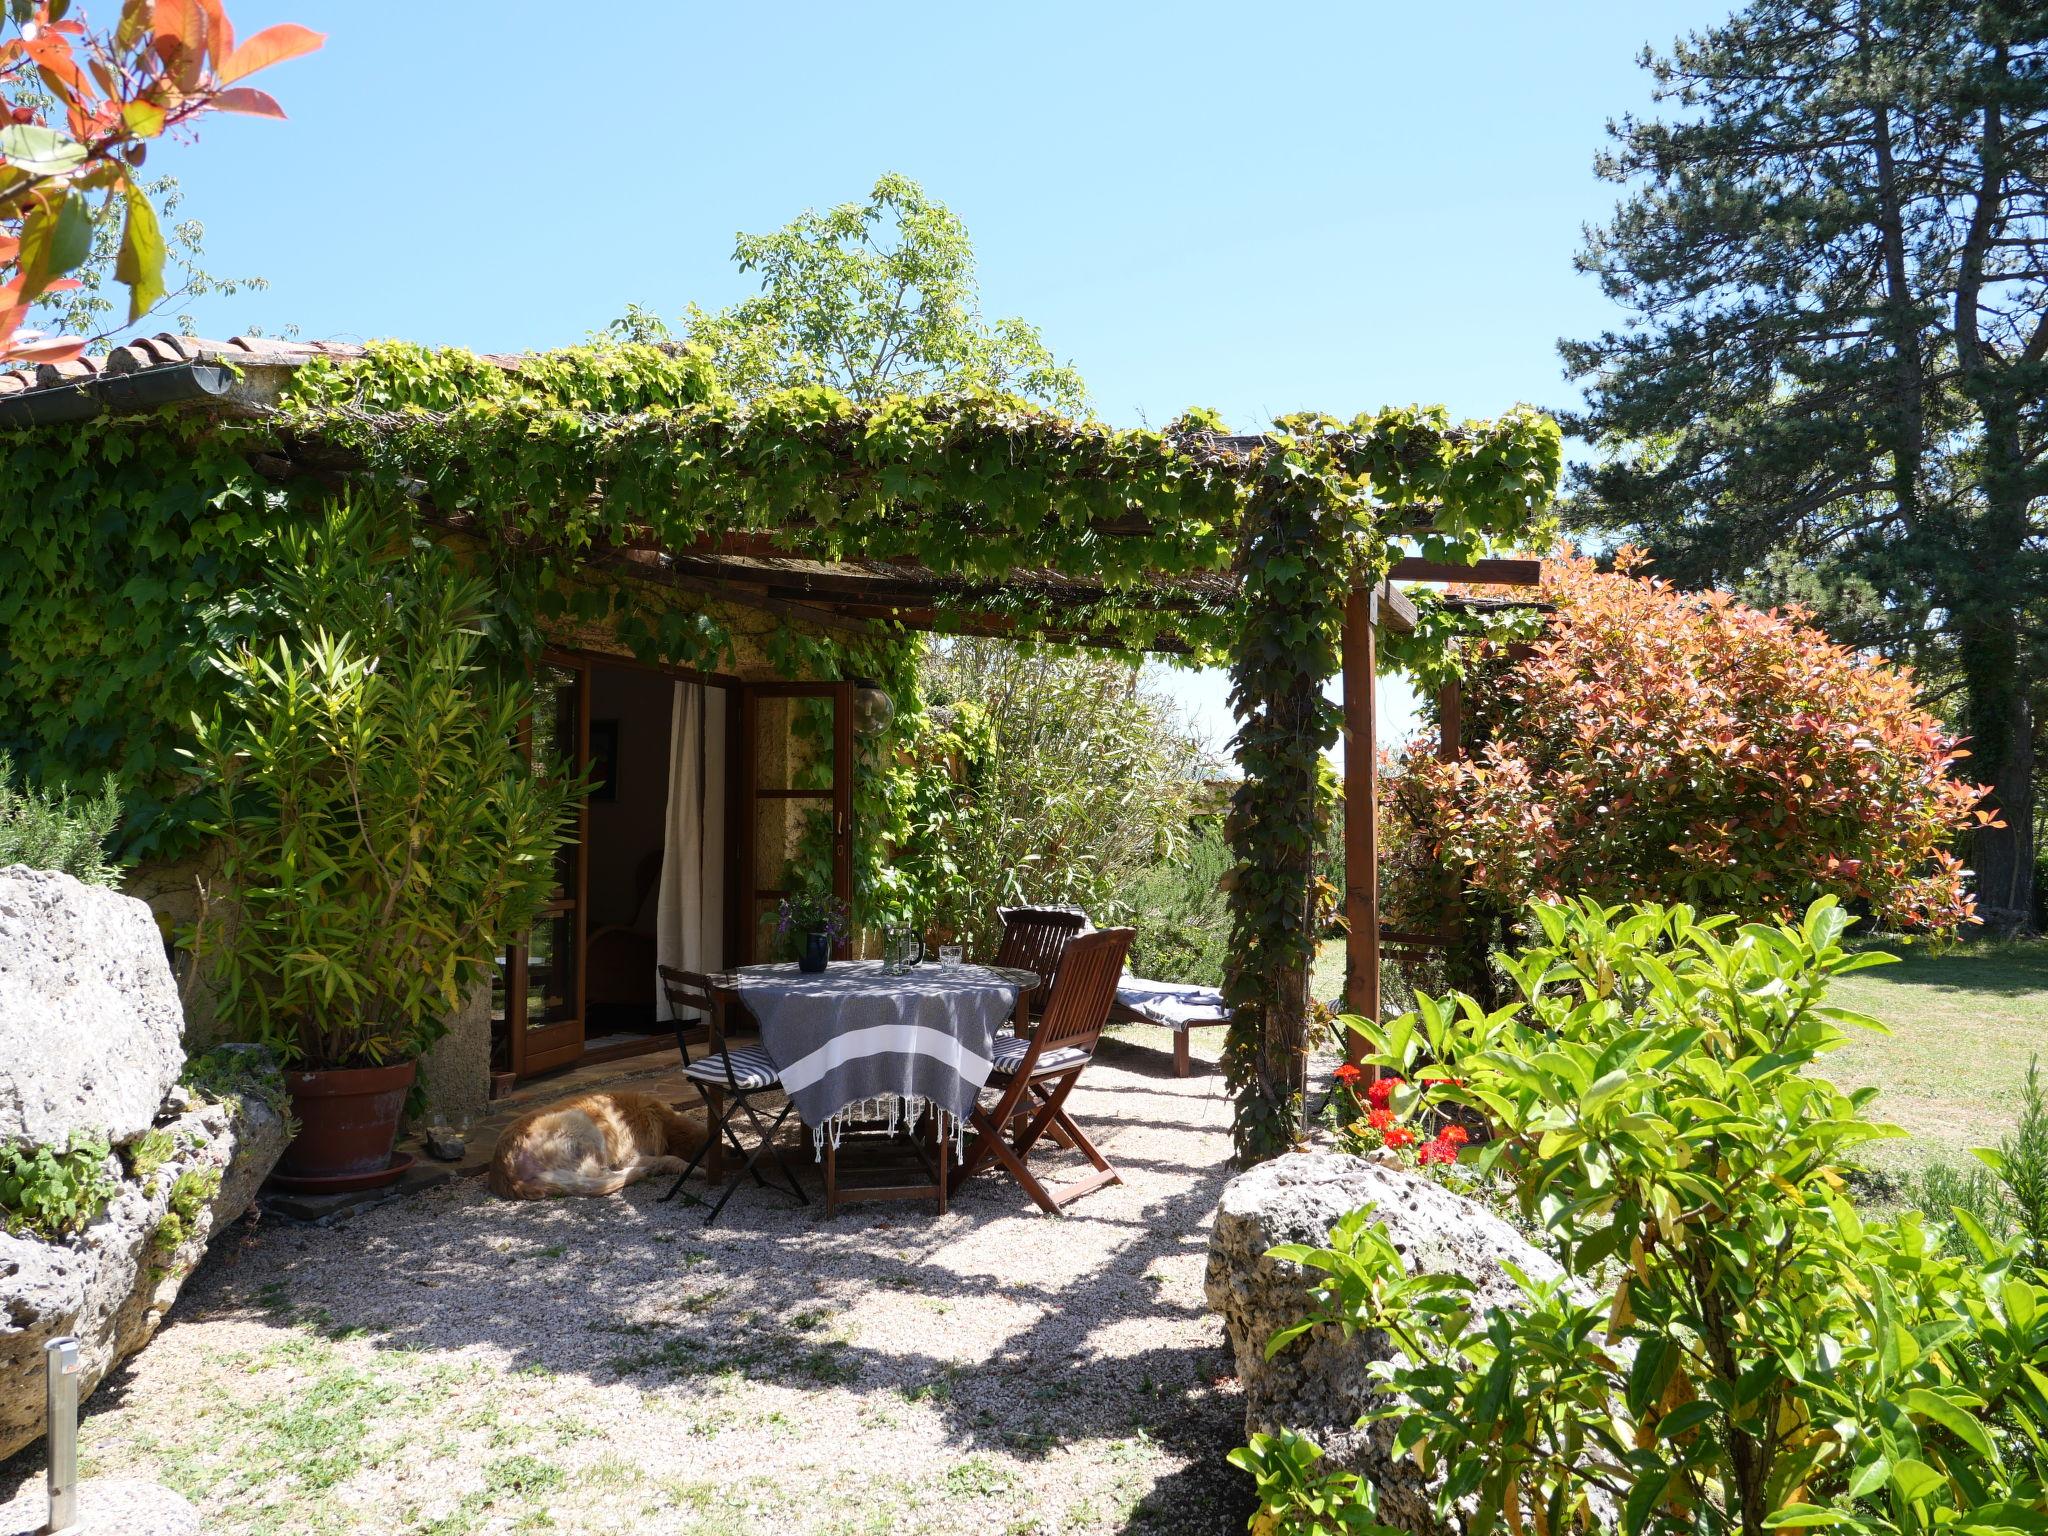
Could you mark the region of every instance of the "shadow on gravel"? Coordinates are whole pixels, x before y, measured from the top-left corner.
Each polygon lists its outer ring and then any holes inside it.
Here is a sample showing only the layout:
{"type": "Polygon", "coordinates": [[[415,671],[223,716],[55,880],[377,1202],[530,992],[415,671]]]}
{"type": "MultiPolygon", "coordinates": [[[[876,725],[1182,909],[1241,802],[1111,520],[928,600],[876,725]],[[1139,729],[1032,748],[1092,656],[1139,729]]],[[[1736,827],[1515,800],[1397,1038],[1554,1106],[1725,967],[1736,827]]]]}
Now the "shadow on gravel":
{"type": "MultiPolygon", "coordinates": [[[[1127,1178],[1048,1219],[1007,1178],[977,1177],[938,1219],[926,1205],[852,1205],[827,1223],[820,1203],[801,1208],[787,1195],[745,1187],[708,1231],[699,1208],[658,1203],[667,1181],[651,1179],[612,1199],[524,1203],[493,1200],[475,1180],[429,1192],[331,1229],[269,1227],[239,1241],[231,1234],[178,1301],[174,1319],[253,1318],[363,1339],[381,1349],[440,1352],[488,1349],[506,1369],[689,1394],[739,1377],[783,1386],[932,1404],[963,1456],[987,1449],[1036,1460],[1094,1442],[1113,1457],[1120,1446],[1149,1444],[1182,1465],[1151,1485],[1122,1530],[1205,1534],[1242,1531],[1252,1507],[1246,1483],[1222,1458],[1241,1438],[1241,1407],[1218,1326],[1199,1327],[1205,1309],[1154,1271],[1163,1260],[1194,1267],[1206,1251],[1208,1220],[1230,1171],[1208,1086],[1162,1094],[1133,1048],[1096,1063],[1075,1110],[1127,1178]],[[961,1366],[934,1337],[930,1350],[871,1347],[835,1328],[834,1319],[877,1289],[934,1299],[956,1317],[985,1302],[1029,1315],[983,1363],[961,1366]]],[[[1074,1153],[1054,1153],[1039,1171],[1052,1182],[1085,1166],[1074,1153]]],[[[101,1395],[126,1391],[118,1375],[101,1395]]]]}

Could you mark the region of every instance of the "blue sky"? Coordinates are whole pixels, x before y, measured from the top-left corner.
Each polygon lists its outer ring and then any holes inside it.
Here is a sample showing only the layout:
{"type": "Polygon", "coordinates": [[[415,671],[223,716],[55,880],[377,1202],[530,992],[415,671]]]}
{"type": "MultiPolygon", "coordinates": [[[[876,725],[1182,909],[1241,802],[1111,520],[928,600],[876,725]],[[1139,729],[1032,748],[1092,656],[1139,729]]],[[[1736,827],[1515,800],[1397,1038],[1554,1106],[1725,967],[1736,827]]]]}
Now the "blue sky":
{"type": "MultiPolygon", "coordinates": [[[[169,147],[151,165],[180,175],[216,273],[265,275],[272,287],[194,308],[201,335],[295,325],[302,337],[411,339],[508,351],[576,341],[636,301],[666,313],[729,302],[746,288],[729,261],[735,231],[776,228],[803,208],[858,198],[885,169],[914,176],[962,215],[977,244],[986,309],[1030,318],[1088,380],[1098,410],[1111,421],[1164,423],[1190,405],[1214,406],[1243,429],[1307,406],[1336,413],[1420,400],[1483,416],[1518,402],[1570,404],[1554,342],[1615,321],[1596,285],[1571,270],[1582,224],[1605,216],[1615,196],[1591,171],[1607,118],[1648,104],[1637,52],[1727,13],[1715,0],[1301,4],[1274,11],[1200,4],[695,4],[624,0],[599,8],[459,0],[230,0],[239,31],[291,19],[330,33],[325,51],[262,75],[291,121],[210,118],[197,147],[169,147]]],[[[1182,687],[1212,730],[1228,730],[1215,680],[1182,687]]]]}

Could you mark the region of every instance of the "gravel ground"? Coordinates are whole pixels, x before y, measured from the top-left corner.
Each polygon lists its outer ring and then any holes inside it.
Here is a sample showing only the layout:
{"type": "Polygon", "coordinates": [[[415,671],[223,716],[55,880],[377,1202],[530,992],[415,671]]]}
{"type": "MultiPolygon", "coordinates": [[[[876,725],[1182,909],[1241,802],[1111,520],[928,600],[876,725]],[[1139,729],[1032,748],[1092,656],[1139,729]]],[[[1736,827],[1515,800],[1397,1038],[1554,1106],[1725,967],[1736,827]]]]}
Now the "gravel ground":
{"type": "MultiPolygon", "coordinates": [[[[1241,1532],[1251,1507],[1245,1485],[1222,1457],[1240,1439],[1241,1401],[1201,1287],[1209,1223],[1228,1168],[1230,1104],[1214,1074],[1174,1079],[1164,1031],[1128,1030],[1106,1040],[1070,1103],[1126,1179],[1046,1219],[1008,1179],[984,1172],[940,1219],[925,1205],[853,1205],[832,1221],[766,1191],[743,1189],[708,1233],[697,1210],[657,1204],[661,1180],[610,1199],[500,1203],[474,1178],[380,1208],[332,1230],[266,1226],[220,1242],[158,1339],[90,1402],[81,1438],[88,1473],[158,1479],[192,1498],[215,1533],[603,1531],[909,1533],[1241,1532]]],[[[0,1471],[0,1493],[36,1469],[28,1453],[0,1471]]],[[[1086,1165],[1062,1152],[1042,1160],[1054,1177],[1086,1165]]],[[[1221,1044],[1214,1031],[1196,1035],[1198,1058],[1221,1044]]]]}

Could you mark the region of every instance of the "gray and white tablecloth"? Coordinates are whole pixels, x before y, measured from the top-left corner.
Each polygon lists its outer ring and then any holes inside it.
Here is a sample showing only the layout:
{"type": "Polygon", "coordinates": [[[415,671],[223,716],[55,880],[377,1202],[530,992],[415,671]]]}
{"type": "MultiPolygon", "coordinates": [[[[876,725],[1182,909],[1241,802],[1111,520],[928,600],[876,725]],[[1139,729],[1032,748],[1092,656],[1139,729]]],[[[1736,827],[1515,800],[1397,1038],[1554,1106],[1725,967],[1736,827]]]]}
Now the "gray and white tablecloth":
{"type": "Polygon", "coordinates": [[[846,1123],[873,1119],[914,1126],[928,1108],[938,1116],[938,1133],[955,1141],[991,1071],[993,1039],[1013,1014],[1020,991],[1036,986],[1038,977],[1026,971],[971,965],[921,965],[891,976],[880,961],[833,962],[823,974],[803,974],[794,963],[744,967],[736,973],[739,995],[760,1026],[763,1047],[777,1067],[782,1083],[821,1151],[828,1138],[836,1145],[846,1123]]]}

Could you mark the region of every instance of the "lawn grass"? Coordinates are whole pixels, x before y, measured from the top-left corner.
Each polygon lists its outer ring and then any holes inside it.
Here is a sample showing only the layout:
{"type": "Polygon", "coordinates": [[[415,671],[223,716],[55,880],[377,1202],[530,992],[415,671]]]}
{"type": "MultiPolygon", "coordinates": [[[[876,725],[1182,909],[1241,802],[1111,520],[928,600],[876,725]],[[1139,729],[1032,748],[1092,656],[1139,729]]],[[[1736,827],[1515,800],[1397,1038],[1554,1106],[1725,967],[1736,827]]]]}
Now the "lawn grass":
{"type": "Polygon", "coordinates": [[[1831,1000],[1881,1019],[1891,1031],[1888,1035],[1861,1032],[1828,1059],[1828,1076],[1844,1087],[1878,1086],[1873,1115],[1908,1130],[1910,1139],[1870,1147],[1867,1160],[1879,1171],[1904,1175],[1935,1159],[1962,1162],[1971,1147],[1993,1145],[2013,1129],[2030,1054],[2048,1051],[2048,940],[1972,944],[1937,953],[1918,946],[1895,948],[1900,962],[1853,974],[1836,983],[1831,1000]]]}

